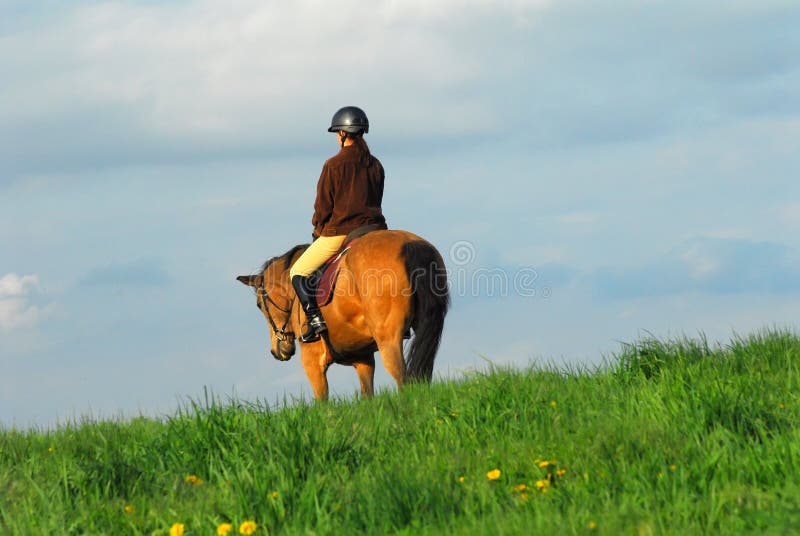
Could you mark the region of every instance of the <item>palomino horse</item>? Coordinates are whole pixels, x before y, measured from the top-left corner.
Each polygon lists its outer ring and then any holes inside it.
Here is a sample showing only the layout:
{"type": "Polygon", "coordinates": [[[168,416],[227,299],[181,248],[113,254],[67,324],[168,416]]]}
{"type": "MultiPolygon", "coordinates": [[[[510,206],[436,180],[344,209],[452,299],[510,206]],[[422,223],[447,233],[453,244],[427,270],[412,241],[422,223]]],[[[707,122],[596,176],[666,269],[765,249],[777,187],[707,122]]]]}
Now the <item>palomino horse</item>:
{"type": "MultiPolygon", "coordinates": [[[[360,381],[362,396],[372,397],[375,361],[374,352],[379,351],[385,367],[400,388],[408,380],[430,381],[449,303],[445,266],[440,254],[430,243],[409,232],[392,230],[372,232],[356,240],[342,260],[332,301],[321,308],[329,330],[319,341],[300,344],[302,364],[318,401],[328,397],[327,368],[334,363],[354,366],[360,381]],[[409,328],[413,329],[413,338],[409,345],[407,359],[403,355],[403,338],[409,328]]],[[[307,246],[301,245],[264,263],[260,274],[236,277],[239,281],[255,289],[258,307],[266,318],[271,329],[271,353],[278,360],[287,361],[295,354],[295,334],[302,332],[305,317],[289,279],[289,268],[307,246]]]]}

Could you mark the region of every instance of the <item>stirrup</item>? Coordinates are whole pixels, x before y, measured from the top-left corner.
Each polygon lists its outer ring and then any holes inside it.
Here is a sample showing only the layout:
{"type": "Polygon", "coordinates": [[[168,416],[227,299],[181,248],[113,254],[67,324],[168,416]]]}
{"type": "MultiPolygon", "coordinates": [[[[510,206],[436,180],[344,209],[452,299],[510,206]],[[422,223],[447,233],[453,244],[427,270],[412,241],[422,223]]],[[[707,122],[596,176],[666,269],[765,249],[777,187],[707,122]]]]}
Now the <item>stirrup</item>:
{"type": "Polygon", "coordinates": [[[320,334],[327,330],[327,326],[326,323],[319,313],[317,313],[308,318],[307,325],[307,329],[299,338],[300,342],[305,343],[314,342],[319,340],[320,334]]]}

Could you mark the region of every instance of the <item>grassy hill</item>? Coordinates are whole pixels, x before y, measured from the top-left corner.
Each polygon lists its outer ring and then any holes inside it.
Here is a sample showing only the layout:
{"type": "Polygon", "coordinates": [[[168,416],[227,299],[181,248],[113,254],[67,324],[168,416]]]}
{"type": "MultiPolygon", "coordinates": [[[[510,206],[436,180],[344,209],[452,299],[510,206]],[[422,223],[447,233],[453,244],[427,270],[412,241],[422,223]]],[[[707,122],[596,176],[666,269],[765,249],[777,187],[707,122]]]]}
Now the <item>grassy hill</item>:
{"type": "Polygon", "coordinates": [[[596,371],[496,370],[463,379],[383,394],[374,400],[295,405],[277,411],[241,402],[201,403],[164,422],[142,418],[127,422],[84,423],[49,432],[0,430],[0,534],[171,534],[180,534],[212,535],[227,522],[235,535],[246,520],[257,523],[256,534],[600,534],[795,533],[800,530],[800,337],[775,330],[735,340],[724,346],[710,346],[701,340],[643,341],[625,347],[608,366],[596,371]]]}

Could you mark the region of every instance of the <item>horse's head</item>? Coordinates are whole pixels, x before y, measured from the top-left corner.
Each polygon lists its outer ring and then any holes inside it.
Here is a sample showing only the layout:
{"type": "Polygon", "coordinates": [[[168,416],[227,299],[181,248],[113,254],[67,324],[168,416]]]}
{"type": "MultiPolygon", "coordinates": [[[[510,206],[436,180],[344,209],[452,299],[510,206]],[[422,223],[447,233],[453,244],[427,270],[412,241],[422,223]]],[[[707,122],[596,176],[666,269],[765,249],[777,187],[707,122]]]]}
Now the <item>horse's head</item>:
{"type": "Polygon", "coordinates": [[[271,335],[270,353],[277,359],[281,361],[288,361],[296,352],[295,337],[291,325],[291,313],[296,296],[289,289],[289,285],[279,279],[279,274],[270,266],[266,266],[261,275],[238,276],[237,280],[255,289],[257,300],[257,306],[268,322],[271,335]]]}

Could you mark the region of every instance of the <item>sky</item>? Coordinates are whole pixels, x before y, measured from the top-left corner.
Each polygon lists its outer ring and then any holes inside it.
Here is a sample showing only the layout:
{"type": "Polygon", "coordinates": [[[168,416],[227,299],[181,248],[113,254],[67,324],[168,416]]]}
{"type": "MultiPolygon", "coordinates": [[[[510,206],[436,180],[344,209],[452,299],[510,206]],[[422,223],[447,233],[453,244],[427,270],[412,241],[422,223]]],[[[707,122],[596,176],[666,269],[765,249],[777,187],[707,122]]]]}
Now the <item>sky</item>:
{"type": "MultiPolygon", "coordinates": [[[[368,143],[387,171],[384,210],[391,227],[414,231],[439,247],[450,270],[453,300],[435,370],[437,378],[455,378],[490,365],[595,367],[639,337],[705,336],[720,343],[767,328],[797,330],[800,307],[800,9],[794,0],[589,2],[534,0],[235,1],[0,1],[0,427],[46,427],[79,419],[163,416],[208,389],[217,395],[273,403],[311,397],[298,358],[282,364],[268,355],[268,325],[252,304],[256,298],[234,278],[257,270],[263,261],[309,239],[315,186],[323,162],[338,149],[326,128],[340,106],[360,105],[371,119],[368,143]]],[[[334,366],[329,374],[333,396],[352,397],[359,387],[353,369],[334,366]]],[[[377,387],[390,390],[394,383],[378,364],[377,387]]]]}

